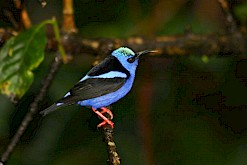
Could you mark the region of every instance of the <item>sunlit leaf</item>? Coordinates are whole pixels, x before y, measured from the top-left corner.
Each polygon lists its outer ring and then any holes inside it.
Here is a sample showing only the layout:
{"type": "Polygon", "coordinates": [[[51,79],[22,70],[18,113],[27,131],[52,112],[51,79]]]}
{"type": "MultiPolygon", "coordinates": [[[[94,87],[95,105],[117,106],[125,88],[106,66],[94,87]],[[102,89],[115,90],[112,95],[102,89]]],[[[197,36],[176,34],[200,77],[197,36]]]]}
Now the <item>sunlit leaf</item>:
{"type": "Polygon", "coordinates": [[[21,98],[25,93],[28,89],[32,83],[34,78],[32,71],[33,69],[37,68],[44,58],[44,51],[46,43],[45,28],[44,23],[42,23],[36,26],[35,26],[28,30],[21,33],[17,36],[12,38],[7,41],[0,51],[0,87],[1,93],[11,98],[21,98]]]}

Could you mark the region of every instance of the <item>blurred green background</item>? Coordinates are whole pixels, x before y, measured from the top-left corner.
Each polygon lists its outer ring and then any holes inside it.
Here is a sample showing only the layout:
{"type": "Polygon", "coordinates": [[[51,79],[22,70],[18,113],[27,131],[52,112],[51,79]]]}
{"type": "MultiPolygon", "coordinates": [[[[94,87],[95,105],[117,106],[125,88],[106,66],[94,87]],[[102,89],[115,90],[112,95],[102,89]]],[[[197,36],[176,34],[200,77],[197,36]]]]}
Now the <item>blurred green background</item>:
{"type": "MultiPolygon", "coordinates": [[[[114,136],[121,159],[122,165],[245,165],[247,161],[247,100],[247,61],[236,58],[200,57],[194,55],[189,57],[157,58],[145,56],[140,64],[132,91],[123,99],[113,105],[115,128],[114,136]]],[[[205,34],[212,33],[223,33],[225,28],[224,17],[216,0],[169,0],[165,1],[149,0],[134,0],[130,1],[118,0],[99,0],[95,1],[85,0],[75,0],[74,3],[76,24],[79,30],[79,35],[83,37],[116,37],[125,38],[135,35],[151,37],[159,35],[166,35],[183,34],[186,27],[190,27],[192,32],[205,34]]],[[[90,109],[72,106],[57,111],[42,119],[37,115],[28,128],[10,159],[8,164],[27,165],[67,165],[72,164],[103,165],[107,164],[107,154],[101,131],[94,130],[97,121],[90,109]]],[[[48,53],[45,60],[39,68],[35,70],[35,81],[29,91],[15,108],[4,96],[0,95],[0,151],[2,152],[15,132],[34,97],[54,55],[48,53]]],[[[40,111],[63,96],[91,67],[94,57],[90,55],[75,55],[72,62],[62,67],[57,74],[46,98],[40,106],[40,111]]],[[[60,0],[48,1],[47,7],[41,8],[37,1],[26,1],[27,10],[34,24],[55,16],[61,24],[62,20],[62,4],[60,0]]],[[[234,11],[240,20],[242,24],[246,24],[247,1],[235,1],[234,11]]],[[[4,26],[8,26],[8,23],[0,22],[4,26]]]]}

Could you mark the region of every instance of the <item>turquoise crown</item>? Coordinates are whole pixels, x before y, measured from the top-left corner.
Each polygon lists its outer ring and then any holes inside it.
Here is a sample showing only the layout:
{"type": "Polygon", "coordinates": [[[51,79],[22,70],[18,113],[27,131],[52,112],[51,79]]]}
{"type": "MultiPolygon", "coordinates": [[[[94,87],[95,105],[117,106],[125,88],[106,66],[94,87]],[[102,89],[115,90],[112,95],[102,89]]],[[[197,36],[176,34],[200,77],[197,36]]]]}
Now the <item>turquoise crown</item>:
{"type": "Polygon", "coordinates": [[[136,54],[129,48],[125,47],[121,47],[117,49],[116,52],[121,53],[121,55],[128,56],[133,56],[136,54]]]}

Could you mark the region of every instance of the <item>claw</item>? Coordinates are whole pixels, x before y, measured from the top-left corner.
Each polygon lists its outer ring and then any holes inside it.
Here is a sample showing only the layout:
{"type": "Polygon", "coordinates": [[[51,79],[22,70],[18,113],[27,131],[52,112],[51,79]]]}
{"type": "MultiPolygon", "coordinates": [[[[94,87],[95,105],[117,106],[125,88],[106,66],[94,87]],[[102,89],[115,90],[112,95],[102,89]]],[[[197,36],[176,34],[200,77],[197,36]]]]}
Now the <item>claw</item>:
{"type": "Polygon", "coordinates": [[[99,124],[98,123],[98,127],[102,127],[103,125],[108,124],[113,128],[114,128],[114,123],[103,115],[103,113],[108,113],[109,114],[111,119],[113,118],[113,116],[112,112],[108,109],[103,107],[101,112],[100,112],[93,108],[92,109],[98,116],[104,120],[104,121],[99,124]]]}

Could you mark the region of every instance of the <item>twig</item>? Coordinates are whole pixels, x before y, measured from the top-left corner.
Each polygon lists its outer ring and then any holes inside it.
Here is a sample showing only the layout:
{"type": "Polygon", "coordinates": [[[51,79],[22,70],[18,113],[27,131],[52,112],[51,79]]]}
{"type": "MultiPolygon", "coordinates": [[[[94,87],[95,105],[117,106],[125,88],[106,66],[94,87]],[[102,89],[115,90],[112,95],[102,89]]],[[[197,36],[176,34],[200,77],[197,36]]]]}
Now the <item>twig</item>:
{"type": "Polygon", "coordinates": [[[59,67],[62,62],[61,57],[59,56],[57,56],[52,63],[50,67],[50,69],[48,75],[43,79],[42,84],[42,85],[38,94],[35,98],[33,102],[30,106],[29,112],[26,115],[22,121],[21,124],[18,129],[14,136],[11,140],[1,157],[1,162],[4,163],[7,161],[10,155],[15,148],[21,137],[25,131],[27,127],[32,120],[34,115],[37,113],[38,109],[38,105],[44,98],[44,97],[46,94],[49,87],[50,86],[55,74],[59,68],[59,67]]]}
{"type": "Polygon", "coordinates": [[[229,2],[226,0],[218,0],[219,3],[225,16],[227,24],[227,26],[229,33],[232,35],[233,39],[233,46],[234,46],[242,52],[241,54],[243,55],[245,54],[247,49],[246,48],[245,44],[246,42],[246,38],[245,38],[240,30],[237,25],[237,22],[233,15],[232,11],[229,6],[230,6],[229,2]]]}
{"type": "Polygon", "coordinates": [[[26,8],[23,6],[21,13],[21,19],[23,24],[25,28],[25,29],[29,29],[32,25],[31,21],[28,15],[26,8]]]}
{"type": "Polygon", "coordinates": [[[20,16],[21,18],[21,20],[25,28],[28,29],[32,26],[31,23],[31,21],[29,17],[26,9],[24,5],[25,4],[22,4],[21,0],[14,0],[14,3],[16,8],[21,10],[20,16]]]}
{"type": "Polygon", "coordinates": [[[230,32],[234,33],[234,32],[238,31],[236,20],[235,20],[231,11],[229,7],[229,4],[227,0],[218,0],[219,3],[226,18],[227,24],[228,27],[230,32]]]}
{"type": "Polygon", "coordinates": [[[66,54],[66,51],[64,49],[64,45],[63,47],[62,42],[61,38],[62,38],[64,39],[66,34],[65,33],[62,37],[60,34],[59,27],[57,22],[55,18],[54,17],[50,23],[53,25],[53,28],[55,36],[58,46],[58,50],[62,58],[64,63],[67,63],[68,61],[66,54]]]}
{"type": "Polygon", "coordinates": [[[103,126],[104,138],[104,139],[107,149],[108,154],[109,162],[110,165],[120,165],[120,158],[118,154],[116,149],[116,145],[113,138],[113,128],[111,128],[111,126],[107,124],[108,125],[103,126]]]}
{"type": "Polygon", "coordinates": [[[75,25],[74,16],[73,4],[73,0],[63,0],[63,24],[62,28],[63,32],[68,33],[74,32],[73,33],[77,32],[77,29],[75,25]]]}
{"type": "Polygon", "coordinates": [[[13,0],[14,4],[17,9],[21,9],[22,8],[22,4],[21,0],[13,0]]]}

